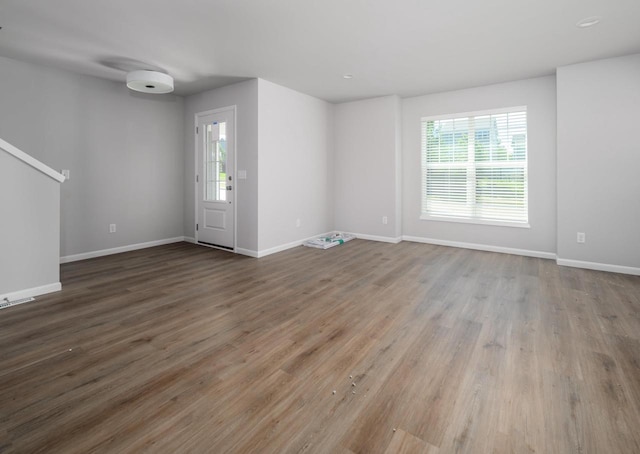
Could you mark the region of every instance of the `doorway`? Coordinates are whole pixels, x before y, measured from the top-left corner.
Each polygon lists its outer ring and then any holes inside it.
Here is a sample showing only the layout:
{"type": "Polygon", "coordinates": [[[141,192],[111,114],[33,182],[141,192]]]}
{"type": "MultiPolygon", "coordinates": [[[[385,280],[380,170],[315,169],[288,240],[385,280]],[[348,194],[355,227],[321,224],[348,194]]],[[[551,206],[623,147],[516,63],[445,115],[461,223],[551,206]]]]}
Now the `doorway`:
{"type": "Polygon", "coordinates": [[[196,226],[195,238],[198,244],[231,250],[235,250],[235,210],[235,106],[196,114],[196,226]]]}

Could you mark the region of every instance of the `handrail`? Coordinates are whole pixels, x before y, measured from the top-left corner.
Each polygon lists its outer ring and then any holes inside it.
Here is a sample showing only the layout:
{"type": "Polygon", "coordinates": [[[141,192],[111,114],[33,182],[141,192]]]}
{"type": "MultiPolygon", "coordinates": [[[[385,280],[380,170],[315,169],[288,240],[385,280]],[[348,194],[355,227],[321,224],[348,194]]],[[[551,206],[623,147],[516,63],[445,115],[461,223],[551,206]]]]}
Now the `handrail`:
{"type": "Polygon", "coordinates": [[[61,183],[65,180],[65,177],[60,173],[54,170],[7,142],[0,138],[0,148],[41,172],[53,179],[61,183]]]}

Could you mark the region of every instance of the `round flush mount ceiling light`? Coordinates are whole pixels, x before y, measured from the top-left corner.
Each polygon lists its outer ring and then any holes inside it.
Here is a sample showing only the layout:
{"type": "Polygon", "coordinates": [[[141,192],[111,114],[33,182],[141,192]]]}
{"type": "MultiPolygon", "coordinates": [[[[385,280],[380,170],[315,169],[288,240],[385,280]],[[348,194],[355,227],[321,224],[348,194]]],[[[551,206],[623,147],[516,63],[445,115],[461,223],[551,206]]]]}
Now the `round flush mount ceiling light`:
{"type": "Polygon", "coordinates": [[[343,77],[345,79],[352,79],[354,76],[351,74],[344,74],[343,77]]]}
{"type": "Polygon", "coordinates": [[[127,73],[127,87],[132,90],[145,93],[160,94],[172,93],[174,89],[174,81],[172,77],[167,74],[156,71],[144,70],[138,70],[127,73]]]}
{"type": "Polygon", "coordinates": [[[588,17],[581,20],[576,23],[576,26],[580,28],[588,28],[597,25],[601,21],[600,17],[596,16],[591,16],[593,17],[588,17]]]}

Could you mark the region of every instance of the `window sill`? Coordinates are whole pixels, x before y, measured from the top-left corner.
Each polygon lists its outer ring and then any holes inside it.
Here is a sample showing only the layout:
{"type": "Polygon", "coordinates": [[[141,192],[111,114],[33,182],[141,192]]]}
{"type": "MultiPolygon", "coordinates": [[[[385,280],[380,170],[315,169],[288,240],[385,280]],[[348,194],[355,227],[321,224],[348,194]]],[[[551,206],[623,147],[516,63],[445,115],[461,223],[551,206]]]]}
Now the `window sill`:
{"type": "Polygon", "coordinates": [[[439,216],[432,216],[422,214],[419,219],[421,220],[430,221],[446,222],[461,223],[481,225],[497,226],[506,227],[525,228],[530,229],[530,224],[528,223],[508,221],[496,221],[476,219],[466,218],[459,218],[439,216]]]}

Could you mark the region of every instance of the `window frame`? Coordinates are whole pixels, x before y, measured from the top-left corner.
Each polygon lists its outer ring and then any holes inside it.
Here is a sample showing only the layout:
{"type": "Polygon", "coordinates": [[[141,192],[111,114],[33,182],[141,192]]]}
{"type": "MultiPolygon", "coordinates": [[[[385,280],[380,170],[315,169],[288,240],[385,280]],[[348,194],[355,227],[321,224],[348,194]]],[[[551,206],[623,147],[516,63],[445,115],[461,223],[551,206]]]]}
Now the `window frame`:
{"type": "MultiPolygon", "coordinates": [[[[526,105],[456,113],[441,115],[425,116],[420,118],[420,158],[421,162],[420,199],[420,214],[419,219],[426,221],[448,222],[506,227],[525,228],[530,228],[528,186],[529,188],[529,112],[526,105]],[[524,199],[527,221],[497,220],[485,219],[474,217],[459,217],[429,214],[424,211],[426,206],[426,190],[425,183],[428,166],[426,149],[423,148],[422,138],[424,122],[435,121],[452,120],[464,118],[503,114],[518,112],[526,112],[526,141],[524,169],[524,199]]],[[[475,176],[477,168],[497,168],[501,166],[500,162],[482,163],[479,167],[473,156],[466,162],[462,163],[449,163],[454,165],[448,167],[454,167],[458,165],[462,168],[469,168],[470,162],[473,166],[473,172],[475,176]]],[[[467,186],[476,188],[471,195],[475,203],[477,188],[471,181],[467,186]]],[[[518,161],[505,161],[505,163],[513,163],[518,161]]],[[[467,193],[469,196],[469,188],[467,193]]]]}

